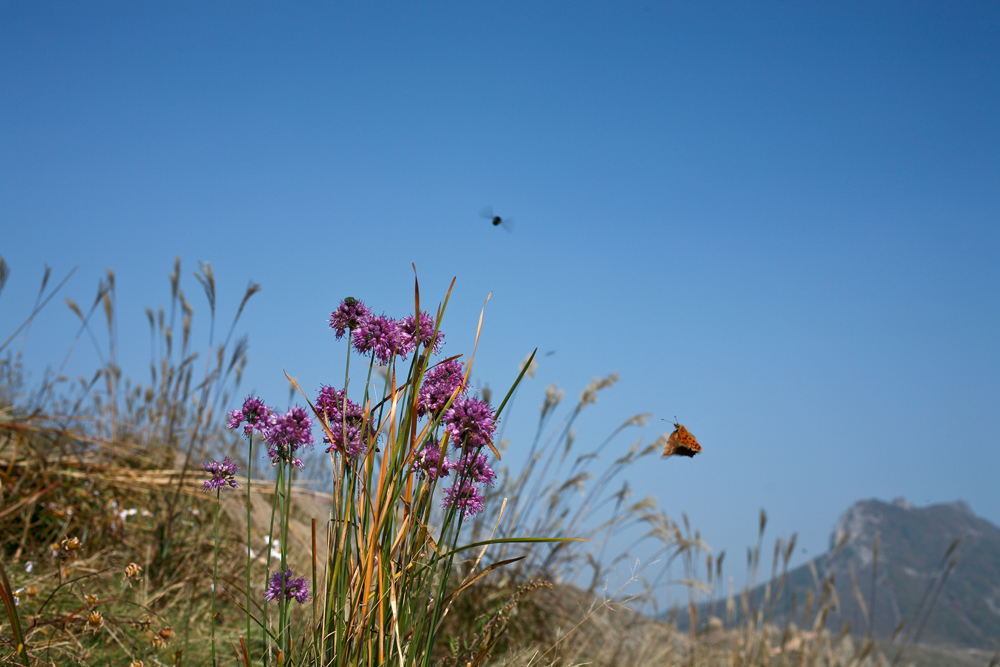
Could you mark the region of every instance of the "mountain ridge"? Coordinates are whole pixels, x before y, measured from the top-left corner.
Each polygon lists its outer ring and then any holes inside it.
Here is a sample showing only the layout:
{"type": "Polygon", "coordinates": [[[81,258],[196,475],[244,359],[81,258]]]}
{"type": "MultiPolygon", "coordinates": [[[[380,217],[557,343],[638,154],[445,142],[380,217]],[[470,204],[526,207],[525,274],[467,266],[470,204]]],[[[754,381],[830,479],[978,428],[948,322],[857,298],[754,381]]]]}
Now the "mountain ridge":
{"type": "MultiPolygon", "coordinates": [[[[760,609],[765,600],[769,603],[771,621],[780,625],[790,621],[802,626],[813,622],[804,618],[804,608],[811,604],[813,614],[824,582],[832,582],[830,593],[834,603],[826,619],[826,628],[839,633],[848,623],[851,632],[864,635],[871,631],[874,637],[885,642],[897,634],[897,641],[952,648],[995,650],[1000,644],[1000,528],[975,514],[965,501],[916,507],[901,497],[889,502],[871,498],[856,502],[841,515],[831,536],[829,551],[777,578],[750,589],[747,598],[750,609],[760,609]]],[[[699,606],[699,618],[706,619],[713,611],[727,608],[717,600],[699,606]]],[[[735,615],[740,618],[742,605],[737,603],[735,615]]]]}

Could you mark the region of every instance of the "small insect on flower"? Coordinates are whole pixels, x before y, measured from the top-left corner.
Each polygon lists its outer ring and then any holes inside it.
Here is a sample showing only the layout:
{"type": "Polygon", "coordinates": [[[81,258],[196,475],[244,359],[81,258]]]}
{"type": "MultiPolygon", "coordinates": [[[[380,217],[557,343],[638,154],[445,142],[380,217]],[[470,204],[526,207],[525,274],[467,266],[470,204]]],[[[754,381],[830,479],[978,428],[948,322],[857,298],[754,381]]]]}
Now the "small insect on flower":
{"type": "Polygon", "coordinates": [[[511,232],[513,228],[514,221],[513,218],[503,218],[499,215],[495,215],[491,206],[488,206],[480,211],[480,216],[488,220],[490,220],[493,226],[502,226],[506,231],[511,232]]]}
{"type": "Polygon", "coordinates": [[[102,613],[98,610],[92,610],[89,614],[86,622],[87,628],[96,632],[103,627],[104,622],[102,613]]]}
{"type": "Polygon", "coordinates": [[[666,457],[677,455],[692,457],[696,454],[700,453],[702,449],[693,435],[682,425],[674,422],[675,429],[669,437],[663,449],[662,455],[666,457]]]}
{"type": "Polygon", "coordinates": [[[131,561],[124,570],[123,582],[128,582],[131,587],[132,579],[138,577],[142,571],[142,567],[131,561]]]}

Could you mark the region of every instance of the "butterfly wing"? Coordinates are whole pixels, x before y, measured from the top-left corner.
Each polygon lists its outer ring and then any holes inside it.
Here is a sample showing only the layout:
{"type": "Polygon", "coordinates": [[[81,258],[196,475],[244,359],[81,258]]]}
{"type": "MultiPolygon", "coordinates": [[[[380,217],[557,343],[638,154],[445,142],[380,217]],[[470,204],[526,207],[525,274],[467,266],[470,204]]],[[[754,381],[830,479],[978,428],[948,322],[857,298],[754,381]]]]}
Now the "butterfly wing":
{"type": "Polygon", "coordinates": [[[682,425],[674,423],[675,429],[669,437],[663,449],[662,455],[668,457],[674,455],[679,455],[688,457],[692,457],[696,454],[701,452],[702,448],[692,434],[682,425]]]}

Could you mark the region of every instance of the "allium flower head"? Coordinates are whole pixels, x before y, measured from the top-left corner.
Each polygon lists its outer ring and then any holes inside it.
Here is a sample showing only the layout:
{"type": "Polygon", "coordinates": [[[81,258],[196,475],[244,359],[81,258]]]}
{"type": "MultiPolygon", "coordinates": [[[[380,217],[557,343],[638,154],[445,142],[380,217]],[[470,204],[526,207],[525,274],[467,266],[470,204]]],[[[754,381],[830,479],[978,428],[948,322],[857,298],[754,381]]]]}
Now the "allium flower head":
{"type": "Polygon", "coordinates": [[[463,519],[467,520],[484,509],[485,500],[478,488],[471,480],[464,480],[457,479],[454,485],[445,490],[445,496],[441,507],[459,509],[463,514],[463,519]]]}
{"type": "Polygon", "coordinates": [[[383,315],[378,316],[369,316],[361,320],[358,328],[353,331],[353,345],[361,355],[373,351],[376,360],[382,365],[387,365],[397,353],[405,359],[405,353],[403,349],[403,336],[396,321],[383,315]]]}
{"type": "Polygon", "coordinates": [[[248,397],[240,410],[231,411],[227,424],[228,428],[234,430],[238,428],[245,422],[244,431],[245,437],[249,438],[255,429],[262,434],[266,428],[272,411],[258,397],[248,397]]]}
{"type": "Polygon", "coordinates": [[[447,430],[451,433],[452,439],[456,447],[463,447],[467,449],[477,449],[485,446],[492,441],[496,426],[493,409],[487,403],[475,398],[457,398],[447,411],[444,418],[447,430]]]}
{"type": "Polygon", "coordinates": [[[345,396],[346,390],[337,390],[331,386],[322,386],[316,401],[316,408],[319,413],[326,416],[328,421],[342,420],[342,412],[349,422],[363,420],[364,413],[363,408],[345,396]]]}
{"type": "Polygon", "coordinates": [[[439,477],[445,477],[450,475],[450,469],[453,465],[446,456],[442,457],[440,442],[434,438],[430,438],[417,454],[415,462],[417,468],[426,478],[432,482],[439,477]]]}
{"type": "Polygon", "coordinates": [[[455,401],[457,401],[463,397],[465,392],[462,364],[456,360],[449,360],[437,365],[426,372],[423,383],[418,392],[418,415],[422,416],[428,414],[435,416],[442,409],[456,389],[462,388],[455,401]]]}
{"type": "Polygon", "coordinates": [[[285,573],[277,572],[273,574],[265,591],[264,598],[267,602],[277,599],[283,598],[287,600],[294,599],[300,603],[306,603],[310,598],[307,579],[301,578],[292,578],[292,569],[286,569],[285,573]]]}
{"type": "Polygon", "coordinates": [[[324,434],[323,441],[329,445],[325,451],[328,453],[334,450],[356,457],[367,449],[370,440],[375,431],[371,415],[366,422],[363,408],[345,397],[345,390],[336,391],[333,387],[326,386],[322,388],[317,399],[317,411],[326,417],[334,437],[332,444],[329,435],[324,434]]]}
{"type": "Polygon", "coordinates": [[[444,341],[444,334],[439,331],[435,334],[436,321],[427,311],[421,311],[419,319],[419,337],[418,333],[418,322],[416,317],[411,315],[403,319],[399,324],[403,339],[403,349],[408,353],[413,350],[418,341],[424,348],[431,347],[434,354],[439,353],[444,341]]]}
{"type": "Polygon", "coordinates": [[[277,465],[278,461],[290,462],[299,467],[304,467],[303,463],[293,455],[300,447],[312,445],[314,441],[311,430],[312,421],[303,407],[295,406],[289,410],[283,415],[272,418],[271,423],[267,428],[264,435],[272,465],[277,465]]]}
{"type": "Polygon", "coordinates": [[[336,337],[339,341],[348,330],[354,330],[359,328],[361,321],[371,315],[370,309],[365,306],[364,303],[352,297],[347,297],[341,303],[336,310],[331,313],[330,320],[330,328],[336,329],[336,337]]]}
{"type": "Polygon", "coordinates": [[[487,455],[471,451],[466,451],[459,460],[451,464],[452,469],[456,470],[459,478],[470,480],[475,483],[491,486],[495,483],[496,477],[496,472],[487,464],[487,455]]]}
{"type": "Polygon", "coordinates": [[[239,488],[239,484],[235,481],[234,476],[237,470],[236,465],[227,454],[222,461],[218,462],[213,460],[203,465],[203,468],[206,472],[211,473],[212,477],[204,482],[203,489],[207,491],[214,491],[228,486],[234,488],[239,488]]]}

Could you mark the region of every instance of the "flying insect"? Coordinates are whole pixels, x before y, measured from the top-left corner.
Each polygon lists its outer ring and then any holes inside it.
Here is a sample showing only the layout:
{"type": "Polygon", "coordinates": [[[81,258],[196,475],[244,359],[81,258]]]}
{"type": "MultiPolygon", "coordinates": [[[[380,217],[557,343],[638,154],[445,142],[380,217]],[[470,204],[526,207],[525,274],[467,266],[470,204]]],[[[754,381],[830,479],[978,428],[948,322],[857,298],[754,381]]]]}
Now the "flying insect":
{"type": "Polygon", "coordinates": [[[492,206],[487,206],[480,212],[480,216],[490,221],[493,226],[502,226],[506,231],[511,232],[514,224],[514,219],[509,217],[505,218],[494,214],[492,206]]]}

